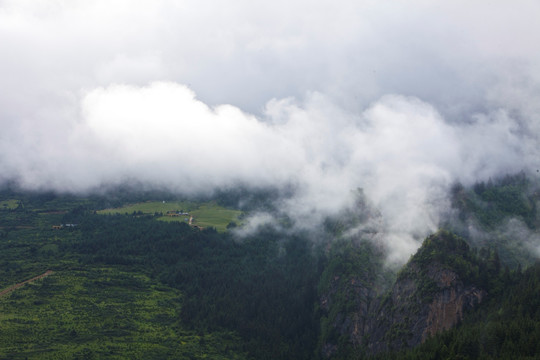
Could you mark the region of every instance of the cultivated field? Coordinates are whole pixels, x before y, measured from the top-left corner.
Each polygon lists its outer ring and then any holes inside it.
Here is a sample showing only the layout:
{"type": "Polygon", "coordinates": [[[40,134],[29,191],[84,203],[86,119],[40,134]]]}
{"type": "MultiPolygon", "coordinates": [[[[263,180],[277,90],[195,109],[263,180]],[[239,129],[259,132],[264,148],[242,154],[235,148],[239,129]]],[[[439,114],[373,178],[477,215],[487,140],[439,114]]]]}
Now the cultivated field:
{"type": "Polygon", "coordinates": [[[192,217],[192,221],[191,225],[202,227],[214,227],[218,231],[222,232],[226,230],[227,225],[231,222],[240,223],[239,217],[242,212],[237,210],[222,207],[212,202],[208,203],[200,203],[184,201],[169,202],[151,201],[132,204],[119,208],[98,211],[99,214],[130,214],[134,213],[151,214],[160,214],[157,220],[168,221],[180,221],[189,222],[190,217],[192,217]],[[169,211],[189,213],[189,215],[174,216],[166,216],[169,211]]]}

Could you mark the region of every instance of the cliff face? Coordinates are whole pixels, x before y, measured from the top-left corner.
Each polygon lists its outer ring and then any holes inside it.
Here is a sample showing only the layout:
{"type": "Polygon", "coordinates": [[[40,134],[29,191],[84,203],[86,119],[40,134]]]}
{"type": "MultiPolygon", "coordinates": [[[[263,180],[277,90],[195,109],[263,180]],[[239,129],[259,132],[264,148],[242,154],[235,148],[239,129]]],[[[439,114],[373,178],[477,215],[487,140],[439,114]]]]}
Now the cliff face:
{"type": "Polygon", "coordinates": [[[370,322],[370,304],[376,295],[373,290],[372,285],[356,277],[344,279],[340,276],[335,276],[331,281],[330,291],[325,295],[321,297],[320,307],[323,312],[327,314],[326,320],[327,336],[321,347],[321,352],[327,359],[339,351],[339,347],[343,345],[341,339],[349,339],[355,347],[360,346],[364,335],[368,330],[370,322]]]}
{"type": "Polygon", "coordinates": [[[451,328],[458,324],[463,318],[464,312],[473,308],[483,301],[487,294],[485,291],[475,286],[465,286],[455,272],[442,268],[444,269],[434,269],[434,279],[437,283],[439,290],[435,295],[432,301],[429,305],[429,309],[426,320],[425,329],[422,335],[422,342],[426,340],[429,336],[432,336],[440,332],[451,328]]]}
{"type": "Polygon", "coordinates": [[[323,358],[329,358],[339,353],[343,352],[343,348],[351,346],[360,349],[363,345],[364,337],[372,325],[372,317],[370,311],[373,302],[380,291],[376,275],[380,266],[376,261],[377,255],[375,250],[368,244],[356,245],[345,243],[334,244],[330,258],[319,285],[319,309],[321,313],[321,332],[319,340],[319,352],[323,358]]]}
{"type": "Polygon", "coordinates": [[[331,291],[321,296],[321,309],[331,316],[332,322],[328,325],[338,331],[335,335],[326,338],[321,347],[323,357],[329,358],[346,348],[356,354],[371,354],[413,347],[423,342],[429,337],[455,326],[462,320],[466,311],[475,307],[484,300],[487,295],[486,291],[474,284],[474,264],[466,242],[444,231],[427,239],[423,246],[402,270],[392,288],[384,294],[377,296],[377,290],[361,277],[374,279],[374,274],[356,274],[356,278],[347,286],[339,281],[339,276],[332,284],[331,291]],[[339,304],[331,300],[341,296],[351,299],[349,307],[336,308],[339,304]]]}
{"type": "Polygon", "coordinates": [[[373,310],[373,333],[364,335],[369,336],[367,344],[370,353],[414,347],[423,342],[429,337],[457,325],[463,318],[465,312],[479,304],[488,295],[485,291],[473,285],[465,285],[456,272],[435,261],[423,269],[416,264],[408,264],[407,275],[400,277],[385,300],[381,301],[378,308],[373,310]]]}

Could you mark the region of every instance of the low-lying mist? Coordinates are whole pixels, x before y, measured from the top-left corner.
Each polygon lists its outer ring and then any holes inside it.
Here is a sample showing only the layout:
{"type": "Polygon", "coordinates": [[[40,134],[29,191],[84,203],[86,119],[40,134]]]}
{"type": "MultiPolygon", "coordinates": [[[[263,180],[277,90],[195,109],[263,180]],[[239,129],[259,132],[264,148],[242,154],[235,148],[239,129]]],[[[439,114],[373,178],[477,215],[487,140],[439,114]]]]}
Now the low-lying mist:
{"type": "MultiPolygon", "coordinates": [[[[16,181],[21,188],[85,194],[129,181],[186,195],[209,194],[219,188],[283,189],[287,196],[275,198],[275,206],[301,228],[311,228],[353,206],[359,188],[379,215],[376,224],[380,240],[388,247],[390,261],[404,262],[426,236],[437,229],[450,206],[449,189],[456,181],[468,185],[504,174],[524,171],[534,178],[540,157],[539,83],[537,3],[522,1],[507,6],[444,2],[438,8],[417,0],[406,6],[386,7],[377,2],[341,1],[316,5],[302,1],[282,2],[265,9],[240,1],[228,1],[219,6],[202,6],[188,0],[181,6],[165,0],[144,2],[129,8],[121,1],[83,3],[0,1],[0,41],[5,55],[0,60],[0,182],[16,181]]],[[[258,213],[253,222],[275,221],[268,214],[258,213]]]]}
{"type": "Polygon", "coordinates": [[[19,143],[2,162],[6,179],[16,179],[23,188],[51,189],[62,192],[92,192],[104,184],[117,184],[134,179],[141,183],[185,194],[211,193],[216,188],[231,189],[240,184],[252,188],[278,187],[294,188],[292,195],[276,201],[281,212],[286,213],[300,227],[309,228],[321,223],[325,218],[353,205],[356,189],[360,188],[372,205],[381,215],[380,231],[390,250],[390,258],[399,262],[414,252],[423,238],[439,226],[441,214],[449,208],[449,188],[457,180],[468,183],[506,172],[515,172],[533,166],[530,139],[519,134],[520,124],[502,111],[458,124],[449,124],[433,106],[416,98],[393,95],[383,97],[358,114],[345,111],[320,93],[312,93],[303,103],[292,99],[271,100],[266,106],[263,116],[255,116],[230,105],[211,107],[196,98],[194,92],[184,85],[159,81],[144,87],[117,85],[96,89],[84,95],[81,102],[81,115],[70,129],[61,129],[62,136],[40,137],[39,143],[19,143]]]}

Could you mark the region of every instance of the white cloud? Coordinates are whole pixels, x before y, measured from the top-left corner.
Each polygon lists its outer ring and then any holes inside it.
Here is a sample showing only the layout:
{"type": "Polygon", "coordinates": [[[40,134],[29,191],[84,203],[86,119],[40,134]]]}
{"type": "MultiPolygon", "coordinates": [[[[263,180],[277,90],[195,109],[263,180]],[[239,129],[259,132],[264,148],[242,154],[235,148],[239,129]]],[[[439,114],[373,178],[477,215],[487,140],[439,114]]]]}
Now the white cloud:
{"type": "Polygon", "coordinates": [[[351,189],[362,187],[375,206],[383,212],[388,239],[401,239],[404,250],[437,226],[439,209],[446,206],[444,191],[456,178],[467,182],[538,165],[539,134],[540,56],[536,46],[540,41],[540,5],[535,1],[496,2],[354,1],[280,1],[264,4],[245,1],[122,1],[0,0],[0,94],[0,179],[16,179],[28,187],[80,190],[132,178],[176,189],[201,191],[242,182],[259,186],[297,184],[298,196],[283,205],[303,220],[336,211],[349,201],[351,189]]]}

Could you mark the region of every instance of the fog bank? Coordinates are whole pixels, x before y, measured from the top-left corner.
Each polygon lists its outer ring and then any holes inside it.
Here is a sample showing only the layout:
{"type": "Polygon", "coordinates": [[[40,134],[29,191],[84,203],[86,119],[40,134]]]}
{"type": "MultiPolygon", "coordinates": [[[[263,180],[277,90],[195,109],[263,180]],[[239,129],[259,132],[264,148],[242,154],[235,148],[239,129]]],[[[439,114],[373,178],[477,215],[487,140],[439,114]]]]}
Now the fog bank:
{"type": "Polygon", "coordinates": [[[132,180],[185,193],[208,192],[241,184],[256,187],[294,185],[297,194],[279,205],[305,227],[351,204],[351,192],[360,187],[382,215],[381,231],[396,260],[408,258],[424,236],[437,228],[442,213],[448,208],[448,187],[457,180],[465,184],[523,170],[536,174],[539,163],[540,107],[540,53],[536,50],[540,39],[540,6],[536,1],[496,2],[445,1],[432,4],[421,1],[402,2],[350,1],[280,1],[265,5],[242,1],[141,1],[131,5],[123,1],[0,1],[0,94],[0,181],[16,181],[24,188],[80,192],[132,180]]]}

